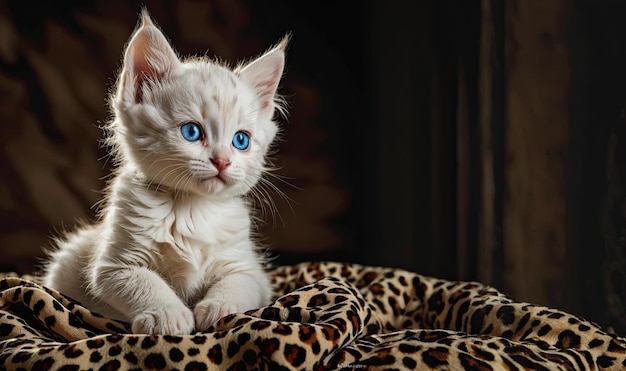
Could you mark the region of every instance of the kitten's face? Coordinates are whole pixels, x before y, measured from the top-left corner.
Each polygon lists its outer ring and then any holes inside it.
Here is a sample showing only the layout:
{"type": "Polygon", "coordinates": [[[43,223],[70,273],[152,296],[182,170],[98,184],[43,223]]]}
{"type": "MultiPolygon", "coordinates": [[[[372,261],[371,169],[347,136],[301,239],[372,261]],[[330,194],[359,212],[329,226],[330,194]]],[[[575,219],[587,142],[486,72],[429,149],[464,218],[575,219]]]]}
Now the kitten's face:
{"type": "Polygon", "coordinates": [[[113,102],[117,117],[113,123],[114,140],[126,161],[139,169],[154,186],[165,186],[176,191],[228,196],[245,194],[257,183],[265,168],[265,155],[278,130],[272,119],[275,107],[274,99],[283,68],[285,42],[247,65],[233,70],[202,59],[181,62],[160,32],[144,13],[142,24],[130,40],[124,59],[124,66],[113,102]]]}

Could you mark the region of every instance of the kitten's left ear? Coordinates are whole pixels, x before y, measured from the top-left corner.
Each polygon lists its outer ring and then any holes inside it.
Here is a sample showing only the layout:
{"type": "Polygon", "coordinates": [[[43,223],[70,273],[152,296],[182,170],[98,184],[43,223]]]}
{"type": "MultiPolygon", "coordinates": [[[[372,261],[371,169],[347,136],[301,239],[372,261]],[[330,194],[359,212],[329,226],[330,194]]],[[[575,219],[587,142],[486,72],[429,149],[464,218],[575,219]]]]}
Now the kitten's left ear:
{"type": "Polygon", "coordinates": [[[237,71],[241,78],[250,84],[255,90],[260,100],[261,105],[260,114],[272,117],[275,107],[275,95],[283,72],[285,61],[285,50],[289,41],[290,36],[286,35],[278,45],[237,71]]]}
{"type": "Polygon", "coordinates": [[[122,99],[136,103],[141,102],[146,88],[150,88],[150,83],[157,82],[168,76],[180,66],[181,62],[164,35],[153,23],[146,9],[140,15],[140,25],[131,38],[125,51],[120,86],[122,99]]]}

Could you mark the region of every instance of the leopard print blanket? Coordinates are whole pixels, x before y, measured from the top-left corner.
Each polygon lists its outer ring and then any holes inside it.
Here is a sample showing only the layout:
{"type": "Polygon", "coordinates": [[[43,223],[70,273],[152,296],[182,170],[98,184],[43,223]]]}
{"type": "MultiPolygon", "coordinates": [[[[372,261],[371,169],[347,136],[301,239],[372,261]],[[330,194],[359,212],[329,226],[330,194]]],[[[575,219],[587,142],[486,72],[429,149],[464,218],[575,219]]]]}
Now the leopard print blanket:
{"type": "Polygon", "coordinates": [[[449,281],[426,277],[402,270],[335,263],[308,263],[273,269],[276,294],[273,304],[265,308],[225,317],[207,332],[184,336],[153,336],[129,333],[129,324],[102,317],[62,294],[38,284],[33,276],[6,275],[0,282],[0,368],[9,370],[146,369],[208,370],[231,369],[291,370],[362,369],[472,369],[481,370],[626,369],[626,339],[609,334],[590,322],[561,311],[513,301],[494,289],[477,283],[449,281]]]}

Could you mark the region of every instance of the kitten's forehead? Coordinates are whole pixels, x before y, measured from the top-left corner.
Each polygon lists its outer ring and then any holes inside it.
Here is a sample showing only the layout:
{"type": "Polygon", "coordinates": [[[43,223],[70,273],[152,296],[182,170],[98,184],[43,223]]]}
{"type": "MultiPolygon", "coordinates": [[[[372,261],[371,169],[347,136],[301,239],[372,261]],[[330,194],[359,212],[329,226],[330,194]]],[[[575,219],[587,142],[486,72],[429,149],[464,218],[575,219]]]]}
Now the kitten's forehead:
{"type": "Polygon", "coordinates": [[[255,126],[255,111],[258,105],[252,88],[231,70],[223,66],[203,61],[185,62],[183,72],[176,78],[180,84],[175,84],[186,91],[185,96],[178,96],[176,100],[179,106],[175,111],[182,113],[188,112],[192,117],[176,117],[177,121],[195,120],[205,125],[205,131],[210,138],[230,140],[233,132],[245,126],[247,130],[253,130],[255,126]]]}
{"type": "Polygon", "coordinates": [[[194,60],[192,61],[186,61],[183,65],[185,68],[186,72],[190,73],[204,82],[210,84],[221,84],[234,89],[237,87],[238,82],[238,78],[233,71],[226,67],[209,61],[201,60],[194,60]]]}
{"type": "Polygon", "coordinates": [[[216,118],[220,117],[233,111],[239,111],[248,108],[253,108],[254,95],[250,87],[244,82],[232,71],[225,67],[208,62],[199,61],[199,62],[186,63],[186,68],[184,72],[184,79],[189,82],[188,86],[192,89],[191,93],[195,98],[203,112],[203,119],[212,116],[216,118]]]}

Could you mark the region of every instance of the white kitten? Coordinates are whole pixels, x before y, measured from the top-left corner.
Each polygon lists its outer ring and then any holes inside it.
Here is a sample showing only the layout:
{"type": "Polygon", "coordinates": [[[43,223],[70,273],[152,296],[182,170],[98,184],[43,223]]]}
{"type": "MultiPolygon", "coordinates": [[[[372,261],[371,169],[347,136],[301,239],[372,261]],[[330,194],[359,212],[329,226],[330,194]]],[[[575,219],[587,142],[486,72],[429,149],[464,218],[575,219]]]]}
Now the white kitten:
{"type": "Polygon", "coordinates": [[[108,143],[114,147],[117,171],[108,188],[106,202],[97,225],[85,227],[58,242],[59,249],[52,253],[43,283],[81,302],[89,308],[111,317],[131,321],[134,333],[163,334],[189,334],[195,329],[204,330],[224,315],[256,308],[269,304],[272,287],[251,237],[251,219],[249,207],[244,197],[257,183],[265,170],[265,155],[278,130],[272,116],[278,108],[276,92],[283,70],[287,37],[280,44],[249,64],[232,69],[201,58],[180,61],[166,39],[144,11],[138,28],[131,37],[125,52],[122,70],[111,99],[114,116],[109,128],[108,143]]]}

